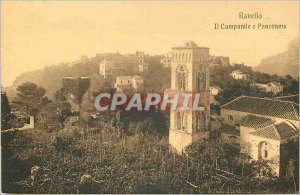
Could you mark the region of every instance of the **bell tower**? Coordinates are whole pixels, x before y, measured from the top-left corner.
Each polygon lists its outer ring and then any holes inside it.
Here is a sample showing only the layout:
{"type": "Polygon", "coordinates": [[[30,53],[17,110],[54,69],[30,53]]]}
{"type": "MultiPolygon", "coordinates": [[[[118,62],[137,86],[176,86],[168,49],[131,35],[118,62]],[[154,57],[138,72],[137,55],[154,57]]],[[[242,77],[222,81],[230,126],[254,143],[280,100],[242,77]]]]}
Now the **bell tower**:
{"type": "Polygon", "coordinates": [[[170,119],[169,142],[173,149],[180,153],[184,152],[184,149],[193,142],[199,139],[203,139],[209,137],[209,118],[210,112],[209,103],[210,99],[209,98],[210,94],[209,89],[210,84],[209,77],[209,48],[197,46],[193,41],[189,41],[184,46],[172,48],[171,61],[171,87],[170,91],[178,93],[200,93],[200,105],[205,107],[205,111],[199,111],[189,110],[185,111],[175,110],[170,110],[170,119]]]}
{"type": "Polygon", "coordinates": [[[148,67],[149,68],[147,63],[145,61],[145,54],[142,52],[138,52],[138,56],[139,60],[138,61],[139,65],[138,66],[139,72],[141,72],[148,71],[148,67]]]}

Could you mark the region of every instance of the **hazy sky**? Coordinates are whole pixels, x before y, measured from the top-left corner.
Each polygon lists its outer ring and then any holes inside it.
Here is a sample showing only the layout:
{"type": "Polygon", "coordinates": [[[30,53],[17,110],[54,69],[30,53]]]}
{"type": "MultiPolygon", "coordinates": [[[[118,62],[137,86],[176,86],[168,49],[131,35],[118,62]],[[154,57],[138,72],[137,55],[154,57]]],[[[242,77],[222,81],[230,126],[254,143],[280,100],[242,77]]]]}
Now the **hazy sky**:
{"type": "Polygon", "coordinates": [[[140,2],[135,1],[125,2],[116,2],[92,1],[86,2],[54,1],[50,2],[40,1],[25,2],[17,1],[12,2],[6,1],[1,1],[1,54],[2,86],[11,85],[13,81],[20,73],[41,68],[48,65],[77,60],[81,56],[86,54],[90,57],[101,52],[113,52],[128,53],[140,50],[152,54],[160,54],[168,52],[172,46],[180,46],[188,40],[194,40],[198,45],[209,47],[211,54],[229,56],[232,62],[244,62],[248,65],[253,66],[257,65],[262,58],[285,50],[289,41],[298,36],[299,22],[299,5],[298,1],[281,2],[277,1],[271,2],[226,2],[216,1],[212,2],[196,1],[181,2],[177,1],[173,2],[168,1],[152,2],[148,1],[140,2]],[[242,24],[246,22],[250,24],[258,23],[275,24],[286,24],[288,29],[280,30],[213,30],[214,22],[230,24],[242,24]],[[237,17],[240,11],[247,13],[260,12],[264,18],[260,20],[242,20],[237,17]]]}

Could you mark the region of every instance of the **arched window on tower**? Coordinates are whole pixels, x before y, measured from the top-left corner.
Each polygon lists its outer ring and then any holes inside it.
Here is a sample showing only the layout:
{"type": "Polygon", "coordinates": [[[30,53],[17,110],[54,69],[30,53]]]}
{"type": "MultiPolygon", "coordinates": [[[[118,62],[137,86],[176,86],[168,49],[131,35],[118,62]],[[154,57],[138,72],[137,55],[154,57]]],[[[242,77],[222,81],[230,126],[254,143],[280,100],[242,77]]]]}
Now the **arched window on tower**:
{"type": "Polygon", "coordinates": [[[196,82],[196,87],[197,91],[198,91],[202,90],[200,89],[201,83],[201,74],[199,73],[197,73],[196,82]]]}
{"type": "Polygon", "coordinates": [[[200,86],[200,90],[206,90],[206,75],[203,71],[201,74],[201,81],[200,86]]]}
{"type": "Polygon", "coordinates": [[[186,88],[186,74],[184,73],[182,73],[182,82],[181,89],[185,90],[186,88]]]}
{"type": "Polygon", "coordinates": [[[185,130],[187,129],[187,114],[183,112],[182,115],[182,129],[185,130]]]}
{"type": "Polygon", "coordinates": [[[204,72],[198,72],[196,75],[196,82],[195,80],[196,84],[196,90],[199,91],[206,90],[206,76],[204,72]]]}
{"type": "Polygon", "coordinates": [[[196,113],[195,111],[194,118],[194,125],[195,123],[194,128],[198,131],[202,131],[206,130],[206,113],[202,111],[197,111],[196,113]]]}
{"type": "Polygon", "coordinates": [[[181,116],[180,112],[177,112],[176,115],[176,126],[177,130],[181,130],[181,116]]]}
{"type": "Polygon", "coordinates": [[[187,130],[187,126],[188,122],[187,124],[188,120],[187,122],[188,119],[187,114],[184,112],[178,112],[180,111],[176,112],[175,121],[175,125],[176,123],[175,129],[185,131],[187,130]]]}
{"type": "Polygon", "coordinates": [[[177,74],[177,88],[180,89],[181,87],[182,74],[178,73],[177,74]]]}
{"type": "Polygon", "coordinates": [[[196,111],[194,115],[194,124],[195,124],[194,128],[198,131],[201,129],[200,126],[201,128],[200,124],[201,126],[200,117],[200,112],[198,111],[196,111]]]}
{"type": "Polygon", "coordinates": [[[202,122],[201,125],[201,130],[206,130],[206,124],[207,120],[206,115],[207,117],[206,113],[202,112],[200,113],[202,114],[201,117],[202,117],[201,122],[202,122]]]}
{"type": "Polygon", "coordinates": [[[185,90],[187,85],[187,73],[183,66],[180,66],[177,70],[177,89],[180,90],[185,90]]]}

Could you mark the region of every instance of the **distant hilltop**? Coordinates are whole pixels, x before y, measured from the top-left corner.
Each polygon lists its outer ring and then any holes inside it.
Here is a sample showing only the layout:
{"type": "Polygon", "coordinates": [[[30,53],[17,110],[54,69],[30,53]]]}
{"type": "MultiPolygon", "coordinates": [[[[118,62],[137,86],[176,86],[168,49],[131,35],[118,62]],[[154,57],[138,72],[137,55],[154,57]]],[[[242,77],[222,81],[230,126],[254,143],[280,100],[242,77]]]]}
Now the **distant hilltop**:
{"type": "Polygon", "coordinates": [[[79,60],[73,62],[67,63],[62,63],[55,65],[47,66],[41,69],[35,71],[31,71],[23,73],[16,78],[13,83],[13,87],[15,88],[19,85],[25,82],[32,82],[37,84],[43,87],[47,90],[47,96],[52,98],[54,94],[62,85],[62,77],[73,77],[91,76],[98,73],[99,66],[99,62],[106,58],[120,58],[121,54],[117,53],[98,53],[96,56],[89,58],[85,56],[80,57],[79,60]]]}
{"type": "Polygon", "coordinates": [[[298,39],[299,38],[295,39],[289,43],[287,51],[262,59],[260,63],[257,67],[253,67],[253,70],[263,72],[270,74],[275,74],[283,76],[287,75],[291,75],[292,77],[297,78],[299,77],[299,50],[298,39]]]}
{"type": "MultiPolygon", "coordinates": [[[[119,61],[121,66],[129,65],[131,67],[138,66],[138,58],[137,53],[131,54],[109,53],[99,53],[92,57],[82,56],[76,61],[68,63],[62,63],[55,65],[47,66],[41,69],[33,71],[25,72],[18,76],[14,81],[12,87],[6,87],[4,91],[8,91],[8,95],[10,99],[16,95],[15,88],[25,82],[33,82],[47,90],[47,94],[45,95],[52,99],[56,91],[62,87],[62,79],[65,77],[94,77],[97,76],[100,80],[103,76],[99,74],[99,63],[105,59],[119,61]]],[[[151,65],[159,63],[162,56],[149,56],[151,65]]],[[[121,73],[128,75],[132,68],[126,68],[129,70],[125,70],[121,73]]]]}

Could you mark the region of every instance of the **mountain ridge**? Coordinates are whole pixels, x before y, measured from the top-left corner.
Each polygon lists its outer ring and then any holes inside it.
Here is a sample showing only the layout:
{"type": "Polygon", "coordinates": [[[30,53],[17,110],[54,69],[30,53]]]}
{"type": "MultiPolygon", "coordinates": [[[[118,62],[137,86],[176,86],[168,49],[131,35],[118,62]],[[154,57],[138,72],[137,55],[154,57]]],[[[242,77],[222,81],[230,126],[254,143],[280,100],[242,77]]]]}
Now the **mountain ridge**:
{"type": "Polygon", "coordinates": [[[253,66],[253,70],[262,72],[270,74],[275,74],[283,76],[287,75],[291,75],[292,77],[297,78],[299,77],[299,51],[298,38],[296,38],[289,43],[286,51],[267,57],[261,60],[260,64],[258,66],[254,67],[253,66]]]}

